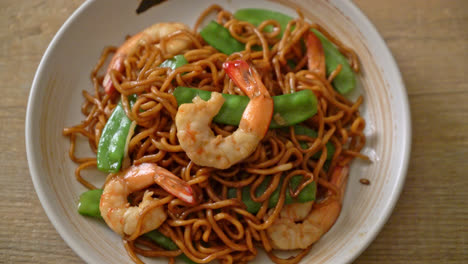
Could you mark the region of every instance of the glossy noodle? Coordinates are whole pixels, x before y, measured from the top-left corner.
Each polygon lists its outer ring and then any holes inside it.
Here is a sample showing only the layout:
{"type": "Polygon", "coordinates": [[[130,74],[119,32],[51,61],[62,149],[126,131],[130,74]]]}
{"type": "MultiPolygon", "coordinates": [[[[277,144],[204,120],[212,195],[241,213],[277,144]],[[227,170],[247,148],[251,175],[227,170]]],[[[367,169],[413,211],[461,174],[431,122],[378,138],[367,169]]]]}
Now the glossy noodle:
{"type": "MultiPolygon", "coordinates": [[[[105,48],[91,74],[94,91],[83,91],[84,101],[81,111],[85,117],[78,125],[65,128],[62,133],[70,138],[70,159],[78,164],[75,174],[77,180],[89,189],[103,188],[106,195],[106,185],[114,184],[126,169],[145,164],[153,164],[165,169],[190,186],[195,202],[189,203],[162,187],[156,179],[145,187],[128,193],[128,202],[135,208],[144,201],[152,205],[140,208],[130,234],[122,232],[122,239],[130,258],[137,263],[142,263],[140,256],[168,258],[170,263],[181,254],[198,263],[206,263],[215,260],[225,263],[245,263],[254,259],[260,248],[265,250],[274,263],[298,263],[309,251],[312,246],[334,223],[340,212],[349,164],[356,158],[368,159],[360,152],[366,142],[364,134],[365,120],[359,115],[359,106],[364,102],[361,96],[354,102],[337,92],[332,83],[342,68],[340,64],[332,73],[324,74],[324,69],[311,63],[307,52],[308,36],[313,28],[320,32],[339,48],[354,71],[359,72],[359,64],[356,54],[317,24],[307,22],[300,14],[288,23],[282,34],[278,21],[267,20],[257,26],[234,18],[230,12],[216,5],[207,9],[196,22],[193,29],[179,29],[163,37],[157,42],[142,41],[124,57],[122,71],[112,70],[108,72],[116,92],[107,94],[102,84],[106,64],[118,49],[113,47],[105,48]],[[317,99],[317,113],[301,122],[300,126],[316,132],[315,136],[298,133],[296,125],[280,128],[270,128],[248,156],[226,169],[198,165],[189,158],[180,141],[175,120],[180,107],[173,92],[179,86],[235,95],[247,95],[228,75],[222,63],[243,60],[257,73],[271,97],[311,90],[317,99]],[[129,135],[120,172],[108,174],[105,186],[94,186],[80,175],[82,170],[95,167],[98,162],[96,157],[75,157],[76,137],[85,136],[93,153],[97,153],[103,129],[120,102],[135,131],[129,135]],[[224,26],[237,41],[245,45],[245,49],[228,55],[207,44],[199,33],[202,24],[207,22],[206,16],[215,13],[217,23],[224,26]],[[176,245],[170,249],[165,248],[142,234],[149,216],[158,206],[167,216],[156,229],[176,245]],[[288,199],[297,200],[301,192],[311,183],[316,184],[315,200],[299,204],[286,204],[288,199]],[[181,53],[188,63],[175,69],[160,66],[163,62],[181,53]],[[275,255],[276,249],[301,249],[295,257],[283,260],[275,255]],[[180,52],[170,53],[173,39],[182,39],[186,45],[180,52]],[[294,232],[306,233],[310,239],[306,241],[293,241],[294,232]],[[251,203],[257,207],[253,213],[245,202],[247,195],[251,203]],[[300,209],[304,216],[290,216],[300,209]],[[136,94],[134,103],[128,98],[136,94]],[[299,179],[293,188],[292,179],[299,179]]],[[[217,138],[230,136],[239,127],[212,122],[209,127],[217,138]]],[[[281,116],[273,115],[272,120],[281,124],[281,116]]]]}

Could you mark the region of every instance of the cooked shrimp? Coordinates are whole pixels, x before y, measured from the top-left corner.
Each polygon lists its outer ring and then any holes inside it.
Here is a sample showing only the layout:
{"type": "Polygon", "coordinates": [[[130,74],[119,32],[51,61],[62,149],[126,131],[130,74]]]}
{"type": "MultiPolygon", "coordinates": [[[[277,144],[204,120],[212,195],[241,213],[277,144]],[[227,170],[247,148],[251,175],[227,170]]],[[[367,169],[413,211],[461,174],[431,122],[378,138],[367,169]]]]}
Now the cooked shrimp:
{"type": "Polygon", "coordinates": [[[297,222],[299,221],[303,221],[309,214],[313,206],[314,202],[312,201],[310,202],[289,204],[284,206],[281,211],[279,217],[284,218],[288,218],[292,220],[297,222]]]}
{"type": "MultiPolygon", "coordinates": [[[[300,217],[294,214],[290,215],[285,213],[279,216],[271,227],[267,229],[267,234],[270,239],[273,248],[283,250],[304,249],[316,242],[332,227],[340,214],[342,200],[334,199],[322,206],[312,209],[310,212],[300,224],[295,221],[301,221],[300,217]]],[[[347,165],[346,167],[337,167],[333,173],[330,181],[337,186],[342,194],[338,196],[342,198],[349,169],[347,165]]],[[[308,205],[295,205],[299,210],[300,208],[308,205]]]]}
{"type": "MultiPolygon", "coordinates": [[[[144,189],[154,184],[158,184],[167,191],[188,203],[194,203],[195,200],[190,185],[170,172],[152,163],[144,163],[137,166],[132,166],[118,174],[105,185],[100,202],[100,211],[103,218],[109,227],[117,233],[121,235],[132,235],[136,230],[136,226],[143,210],[148,207],[158,203],[158,199],[152,198],[152,192],[145,192],[142,202],[137,206],[130,206],[127,199],[128,195],[136,191],[144,189]]],[[[163,207],[159,205],[143,216],[140,233],[145,233],[157,228],[164,222],[167,216],[163,207]]]]}
{"type": "MultiPolygon", "coordinates": [[[[124,72],[124,61],[127,56],[135,51],[141,43],[157,43],[170,34],[180,30],[191,30],[185,24],[172,22],[174,23],[157,23],[145,29],[141,32],[131,37],[125,41],[123,45],[118,48],[111,61],[107,69],[107,71],[102,84],[107,94],[111,94],[115,91],[110,74],[113,69],[119,72],[124,72]]],[[[188,37],[181,35],[168,40],[165,47],[166,47],[166,53],[175,55],[191,47],[191,41],[188,37]]]]}
{"type": "Polygon", "coordinates": [[[212,167],[220,169],[226,169],[246,158],[255,150],[257,146],[268,130],[273,111],[273,101],[255,69],[250,67],[246,62],[238,60],[224,63],[223,66],[230,78],[241,88],[243,92],[249,96],[250,101],[243,113],[238,129],[233,133],[227,137],[215,136],[210,127],[213,117],[217,114],[224,102],[224,99],[220,93],[213,92],[209,101],[205,101],[198,97],[193,98],[193,103],[187,104],[182,104],[179,108],[175,119],[177,130],[177,137],[182,148],[191,160],[198,165],[212,167]]]}

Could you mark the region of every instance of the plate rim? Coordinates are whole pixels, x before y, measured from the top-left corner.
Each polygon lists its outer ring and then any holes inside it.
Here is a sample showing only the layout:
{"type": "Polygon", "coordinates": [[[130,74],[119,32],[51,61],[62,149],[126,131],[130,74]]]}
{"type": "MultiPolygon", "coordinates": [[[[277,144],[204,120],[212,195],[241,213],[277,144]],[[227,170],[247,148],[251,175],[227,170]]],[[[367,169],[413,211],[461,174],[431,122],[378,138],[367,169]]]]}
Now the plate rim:
{"type": "MultiPolygon", "coordinates": [[[[376,46],[382,51],[390,70],[385,74],[392,79],[391,88],[396,87],[401,94],[400,101],[402,107],[400,114],[404,139],[402,140],[404,145],[401,157],[399,161],[398,176],[391,196],[382,215],[377,221],[374,228],[364,237],[359,249],[350,254],[346,254],[344,261],[346,263],[352,262],[356,259],[365,251],[380,232],[391,216],[402,193],[407,175],[410,160],[412,137],[411,116],[407,91],[399,68],[392,53],[377,29],[364,13],[359,9],[353,1],[339,0],[331,0],[332,5],[338,9],[357,26],[358,20],[360,24],[359,29],[365,28],[370,35],[365,37],[376,42],[376,46]],[[345,7],[352,12],[351,17],[349,13],[344,13],[341,7],[345,7]]],[[[25,142],[28,165],[34,188],[42,206],[49,220],[62,238],[71,249],[83,260],[89,263],[98,261],[93,255],[86,252],[80,243],[75,241],[73,233],[62,224],[59,216],[53,209],[45,192],[45,187],[43,182],[39,181],[38,171],[40,166],[36,157],[32,154],[34,149],[32,141],[34,138],[34,132],[32,122],[33,113],[39,103],[36,99],[39,92],[39,83],[51,54],[57,44],[62,37],[64,33],[76,19],[81,14],[86,11],[95,0],[86,0],[71,14],[53,37],[42,57],[38,66],[32,83],[27,105],[25,124],[25,142]]]]}
{"type": "Polygon", "coordinates": [[[394,191],[386,205],[383,215],[377,221],[374,228],[366,234],[359,250],[355,251],[354,255],[349,258],[345,263],[350,263],[357,259],[370,245],[381,231],[386,223],[387,223],[395,208],[403,190],[407,175],[410,160],[412,139],[411,113],[407,90],[403,80],[401,72],[393,55],[383,38],[375,26],[359,7],[355,4],[353,0],[348,1],[342,0],[332,0],[334,6],[341,10],[339,4],[347,6],[354,14],[354,18],[344,13],[343,14],[355,24],[359,20],[371,35],[365,38],[372,39],[378,43],[375,45],[383,50],[383,54],[379,54],[386,57],[385,59],[389,66],[390,71],[386,72],[392,81],[389,87],[397,87],[401,93],[400,103],[402,107],[401,112],[403,140],[403,154],[399,160],[398,175],[393,191],[394,191]]]}
{"type": "Polygon", "coordinates": [[[79,15],[87,10],[87,8],[96,0],[86,0],[69,16],[53,37],[42,57],[35,73],[28,99],[25,122],[25,142],[28,165],[30,174],[36,194],[49,220],[64,241],[81,259],[88,263],[93,263],[97,261],[91,254],[86,254],[81,245],[73,238],[73,234],[64,227],[59,216],[52,207],[49,202],[50,198],[49,199],[45,193],[45,189],[37,174],[39,166],[35,156],[32,154],[34,149],[32,141],[34,137],[34,132],[32,122],[32,118],[34,110],[39,102],[36,99],[39,92],[39,83],[42,75],[45,70],[45,65],[51,56],[50,55],[53,50],[64,33],[79,15]]]}

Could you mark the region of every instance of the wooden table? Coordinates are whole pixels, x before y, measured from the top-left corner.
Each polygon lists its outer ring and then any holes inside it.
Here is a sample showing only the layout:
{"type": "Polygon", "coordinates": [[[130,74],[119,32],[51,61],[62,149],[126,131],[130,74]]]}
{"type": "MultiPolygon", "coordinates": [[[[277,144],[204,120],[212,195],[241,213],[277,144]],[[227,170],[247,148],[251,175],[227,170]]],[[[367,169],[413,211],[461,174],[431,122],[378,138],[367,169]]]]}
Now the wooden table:
{"type": "MultiPolygon", "coordinates": [[[[394,0],[390,1],[354,0],[375,25],[391,49],[401,70],[409,96],[412,111],[413,139],[411,159],[406,184],[399,201],[390,219],[371,246],[357,259],[355,263],[468,263],[468,193],[468,56],[468,0],[394,0]]],[[[0,198],[0,262],[13,263],[79,263],[83,262],[63,241],[47,218],[35,193],[28,169],[25,152],[24,123],[28,95],[35,71],[43,53],[54,35],[63,23],[84,0],[44,0],[1,0],[0,5],[0,80],[3,100],[0,106],[0,122],[2,130],[0,140],[0,166],[2,176],[0,198]]]]}

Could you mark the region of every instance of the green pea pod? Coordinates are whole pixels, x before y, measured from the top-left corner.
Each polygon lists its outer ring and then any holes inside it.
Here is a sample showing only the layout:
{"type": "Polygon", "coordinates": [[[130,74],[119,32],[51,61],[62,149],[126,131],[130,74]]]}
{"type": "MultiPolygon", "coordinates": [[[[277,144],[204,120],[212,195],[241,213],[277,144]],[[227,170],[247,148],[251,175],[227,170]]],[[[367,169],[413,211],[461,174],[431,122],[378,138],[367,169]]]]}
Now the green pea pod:
{"type": "MultiPolygon", "coordinates": [[[[317,30],[311,29],[314,33],[321,41],[324,51],[326,63],[326,69],[328,75],[336,69],[338,65],[342,65],[342,68],[340,72],[333,81],[333,85],[336,90],[342,94],[346,94],[353,90],[356,84],[355,74],[351,68],[347,59],[344,55],[340,53],[333,43],[331,42],[317,30]]],[[[260,25],[264,20],[276,20],[281,25],[281,37],[292,17],[278,12],[262,9],[248,8],[246,9],[239,9],[234,13],[234,17],[239,20],[249,22],[256,26],[260,25]]],[[[265,29],[270,31],[273,29],[268,27],[265,29]]]]}
{"type": "Polygon", "coordinates": [[[233,37],[231,35],[228,29],[219,24],[214,21],[210,21],[200,32],[201,37],[209,44],[221,52],[229,55],[233,53],[241,51],[245,49],[245,45],[237,40],[233,37]]]}
{"type": "MultiPolygon", "coordinates": [[[[318,133],[314,130],[304,126],[298,125],[294,125],[294,130],[296,135],[304,135],[315,138],[317,137],[318,133]]],[[[325,146],[326,146],[327,150],[327,160],[331,160],[333,156],[335,151],[335,147],[334,146],[331,142],[327,142],[325,146]]],[[[307,149],[309,147],[306,142],[300,142],[301,146],[303,149],[307,149]]],[[[320,151],[315,154],[311,157],[318,159],[320,156],[322,152],[320,151]]]]}
{"type": "Polygon", "coordinates": [[[236,188],[228,188],[227,197],[227,198],[231,199],[233,198],[237,198],[237,195],[236,188]]]}
{"type": "Polygon", "coordinates": [[[287,61],[287,65],[292,69],[294,69],[296,66],[297,65],[295,61],[291,59],[288,59],[287,61]]]}
{"type": "Polygon", "coordinates": [[[188,62],[184,56],[185,55],[177,55],[172,58],[166,60],[158,66],[161,68],[168,68],[175,69],[184,65],[188,64],[188,62]]]}
{"type": "MultiPolygon", "coordinates": [[[[260,209],[262,205],[261,203],[253,201],[251,198],[250,193],[250,186],[246,186],[241,189],[241,199],[245,206],[247,211],[253,214],[257,213],[260,209]]],[[[260,195],[266,190],[267,186],[267,181],[264,181],[257,187],[256,192],[256,196],[260,195]]],[[[237,198],[237,189],[235,188],[229,188],[228,191],[228,195],[227,193],[228,198],[237,198]]]]}
{"type": "Polygon", "coordinates": [[[314,33],[320,40],[322,44],[325,56],[326,64],[327,75],[331,74],[338,66],[338,65],[342,65],[341,71],[339,73],[333,80],[333,86],[338,92],[342,94],[346,94],[352,91],[356,85],[356,80],[354,71],[351,68],[347,59],[324,35],[315,29],[311,29],[314,33]]]}
{"type": "Polygon", "coordinates": [[[78,212],[82,215],[90,216],[92,217],[101,218],[100,210],[99,208],[100,198],[102,194],[103,190],[101,189],[93,189],[95,190],[90,190],[85,192],[80,195],[78,206],[78,212]]]}
{"type": "MultiPolygon", "coordinates": [[[[281,26],[281,30],[280,37],[282,37],[287,25],[292,18],[290,16],[277,12],[271,10],[252,8],[241,9],[237,10],[234,14],[234,18],[241,21],[246,21],[256,26],[258,26],[266,20],[274,20],[278,22],[281,26]]],[[[263,29],[267,32],[273,32],[273,26],[268,26],[263,29]]]]}
{"type": "MultiPolygon", "coordinates": [[[[252,200],[250,194],[250,190],[251,190],[250,186],[245,186],[242,190],[242,199],[243,203],[247,206],[247,211],[251,213],[257,213],[260,209],[262,205],[263,204],[252,200]]],[[[257,187],[256,192],[256,196],[260,196],[267,189],[268,185],[267,186],[267,181],[264,181],[257,187]]]]}
{"type": "MultiPolygon", "coordinates": [[[[115,107],[103,130],[99,141],[97,155],[97,166],[99,170],[106,172],[110,172],[114,173],[119,171],[121,166],[122,160],[124,156],[125,148],[126,143],[132,121],[127,116],[121,102],[115,107]]],[[[129,99],[131,106],[136,100],[136,95],[130,95],[129,99]]]]}
{"type": "MultiPolygon", "coordinates": [[[[298,202],[303,203],[311,201],[315,201],[316,197],[317,186],[315,181],[305,186],[303,190],[299,193],[296,199],[298,202]]],[[[302,180],[302,176],[300,175],[295,175],[290,179],[290,183],[293,190],[297,188],[301,182],[302,180]]]]}
{"type": "MultiPolygon", "coordinates": [[[[287,127],[301,122],[313,116],[317,111],[317,100],[313,92],[309,90],[303,90],[295,93],[277,96],[273,96],[274,106],[273,118],[270,124],[270,128],[287,127]]],[[[220,110],[213,120],[218,123],[230,125],[239,125],[243,113],[250,100],[247,96],[243,96],[227,94],[222,94],[225,101],[220,110]]],[[[197,96],[206,101],[211,98],[211,92],[194,88],[182,87],[178,86],[173,93],[179,105],[186,103],[191,103],[193,99],[197,96]]]]}
{"type": "MultiPolygon", "coordinates": [[[[315,200],[316,194],[316,183],[312,182],[305,187],[298,195],[294,200],[291,196],[288,190],[286,193],[285,204],[299,203],[303,203],[315,200]]],[[[250,194],[250,186],[242,187],[242,201],[246,206],[247,211],[253,214],[257,213],[260,209],[262,205],[261,203],[252,200],[250,194]]],[[[268,203],[268,207],[271,208],[275,207],[278,202],[281,186],[283,181],[281,180],[279,185],[277,189],[271,195],[268,203]]],[[[290,178],[290,184],[293,189],[296,189],[302,181],[302,175],[296,175],[290,178]]],[[[268,185],[268,180],[265,180],[257,187],[256,192],[256,196],[260,196],[267,189],[268,185]]],[[[228,197],[232,198],[236,197],[236,188],[230,188],[228,191],[228,197]]]]}
{"type": "MultiPolygon", "coordinates": [[[[316,184],[317,183],[313,182],[305,186],[295,199],[291,196],[288,189],[286,189],[285,205],[295,203],[303,203],[315,200],[316,194],[316,184]]],[[[279,187],[274,191],[270,197],[269,204],[269,208],[275,207],[278,202],[280,193],[280,188],[283,181],[281,181],[279,187]]],[[[298,187],[302,180],[303,175],[296,175],[291,177],[290,182],[290,186],[294,191],[298,187]]]]}
{"type": "Polygon", "coordinates": [[[153,230],[145,234],[144,235],[144,236],[149,238],[159,245],[160,246],[167,250],[177,250],[178,248],[178,246],[169,238],[165,236],[157,230],[153,230]]]}
{"type": "MultiPolygon", "coordinates": [[[[246,186],[242,188],[241,193],[241,199],[245,206],[247,211],[253,214],[257,213],[260,209],[262,205],[263,204],[252,200],[250,194],[250,186],[246,186]]],[[[266,184],[266,180],[259,185],[256,190],[256,194],[257,196],[262,194],[266,189],[267,185],[266,184]]],[[[235,198],[237,197],[236,192],[236,188],[229,188],[228,191],[228,198],[235,198]]]]}
{"type": "Polygon", "coordinates": [[[260,209],[262,204],[258,202],[256,202],[251,199],[250,192],[250,186],[245,186],[247,187],[242,188],[242,201],[246,206],[246,210],[251,213],[257,213],[260,209]]]}
{"type": "MultiPolygon", "coordinates": [[[[125,149],[127,142],[127,138],[130,131],[130,127],[132,122],[127,116],[120,101],[119,102],[106,124],[102,132],[98,146],[97,157],[97,166],[99,170],[110,173],[115,173],[120,170],[122,161],[125,154],[125,149]]],[[[167,67],[174,69],[184,65],[188,63],[183,55],[179,55],[165,61],[158,67],[167,67]]],[[[129,100],[132,107],[137,97],[136,95],[130,95],[129,100]]]]}
{"type": "MultiPolygon", "coordinates": [[[[153,230],[143,235],[149,238],[163,248],[167,250],[175,250],[179,249],[178,247],[170,238],[165,236],[157,230],[153,230]]],[[[178,257],[184,261],[189,264],[195,264],[197,263],[193,261],[184,254],[183,254],[178,257]]]]}

